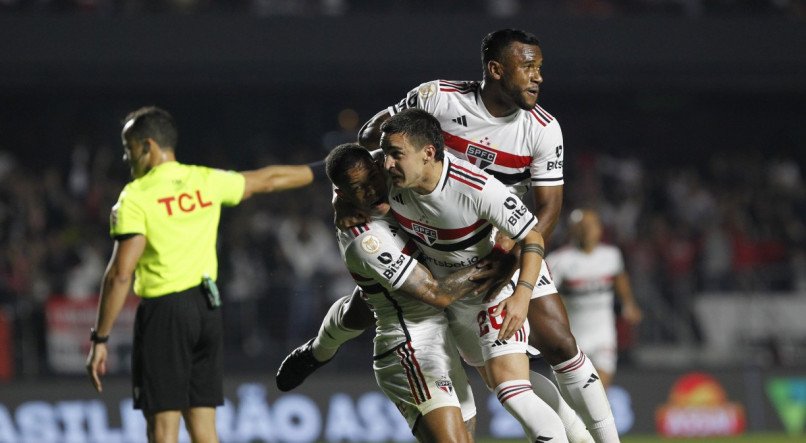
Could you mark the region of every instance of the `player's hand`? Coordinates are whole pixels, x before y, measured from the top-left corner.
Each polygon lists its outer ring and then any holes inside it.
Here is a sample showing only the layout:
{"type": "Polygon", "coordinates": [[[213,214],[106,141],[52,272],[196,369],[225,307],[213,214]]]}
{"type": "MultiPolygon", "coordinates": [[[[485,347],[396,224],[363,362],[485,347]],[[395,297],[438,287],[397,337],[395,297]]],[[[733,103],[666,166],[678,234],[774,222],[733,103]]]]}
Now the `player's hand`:
{"type": "Polygon", "coordinates": [[[475,281],[480,283],[480,287],[475,292],[481,294],[485,294],[483,301],[486,302],[495,297],[510,281],[512,276],[518,268],[518,261],[517,256],[495,249],[491,253],[477,264],[477,267],[481,265],[485,266],[485,271],[476,276],[471,278],[471,281],[475,281]]]}
{"type": "MultiPolygon", "coordinates": [[[[494,264],[489,259],[483,259],[473,266],[467,267],[461,270],[457,271],[455,275],[477,284],[472,291],[465,296],[469,297],[476,297],[487,293],[493,286],[496,282],[492,280],[496,273],[494,269],[494,264]]],[[[455,299],[463,298],[458,296],[455,299]]]]}
{"type": "Polygon", "coordinates": [[[496,245],[504,251],[508,252],[512,250],[515,245],[517,245],[517,242],[507,236],[500,231],[498,231],[496,235],[495,240],[496,245]]]}
{"type": "Polygon", "coordinates": [[[497,338],[500,340],[506,340],[510,338],[519,330],[523,327],[527,317],[528,308],[531,297],[531,292],[525,288],[517,286],[514,294],[500,302],[491,315],[494,316],[503,316],[503,322],[497,338]]]}
{"type": "Polygon", "coordinates": [[[334,222],[337,227],[342,230],[347,228],[369,222],[371,220],[369,215],[360,210],[354,206],[348,203],[342,198],[335,194],[332,202],[335,213],[334,222]]]}
{"type": "Polygon", "coordinates": [[[86,366],[91,381],[96,390],[100,393],[102,390],[101,376],[106,374],[107,347],[105,343],[92,343],[87,359],[86,366]]]}

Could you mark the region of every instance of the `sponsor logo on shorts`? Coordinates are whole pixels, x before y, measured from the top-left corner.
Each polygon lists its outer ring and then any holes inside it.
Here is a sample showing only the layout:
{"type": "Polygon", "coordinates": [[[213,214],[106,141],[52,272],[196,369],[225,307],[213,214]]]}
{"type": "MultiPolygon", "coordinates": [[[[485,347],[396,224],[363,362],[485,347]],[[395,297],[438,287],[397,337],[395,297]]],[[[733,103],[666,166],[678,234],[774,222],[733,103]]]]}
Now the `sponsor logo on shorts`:
{"type": "Polygon", "coordinates": [[[453,394],[453,387],[452,382],[448,379],[439,379],[441,380],[436,380],[435,383],[436,387],[445,392],[449,394],[453,394]]]}

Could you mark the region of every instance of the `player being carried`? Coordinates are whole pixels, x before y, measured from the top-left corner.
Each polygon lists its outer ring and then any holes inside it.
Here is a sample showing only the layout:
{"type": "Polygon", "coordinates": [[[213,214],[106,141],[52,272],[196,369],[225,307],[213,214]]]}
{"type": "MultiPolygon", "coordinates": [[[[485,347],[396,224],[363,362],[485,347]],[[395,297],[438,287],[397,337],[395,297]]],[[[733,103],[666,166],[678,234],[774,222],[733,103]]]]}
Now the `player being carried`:
{"type": "MultiPolygon", "coordinates": [[[[361,295],[374,313],[376,328],[373,365],[378,385],[403,414],[419,441],[472,441],[476,412],[473,397],[452,335],[448,329],[448,319],[443,309],[462,296],[483,294],[497,284],[498,270],[481,261],[475,266],[469,266],[435,279],[428,268],[414,259],[421,253],[389,213],[386,180],[382,171],[367,150],[356,144],[344,144],[334,148],[325,161],[326,172],[341,200],[371,215],[369,222],[339,230],[338,237],[342,258],[361,291],[361,295]],[[474,283],[471,279],[486,280],[485,284],[474,283]]],[[[509,279],[511,266],[503,265],[504,282],[509,279]]]]}

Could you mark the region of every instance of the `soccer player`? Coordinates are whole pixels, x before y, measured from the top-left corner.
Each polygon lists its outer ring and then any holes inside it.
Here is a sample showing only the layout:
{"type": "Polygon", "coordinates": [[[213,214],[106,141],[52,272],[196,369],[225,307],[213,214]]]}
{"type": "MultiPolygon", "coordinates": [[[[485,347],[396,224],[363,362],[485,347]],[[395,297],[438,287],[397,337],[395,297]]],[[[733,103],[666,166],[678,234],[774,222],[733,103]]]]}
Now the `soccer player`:
{"type": "MultiPolygon", "coordinates": [[[[549,238],[558,220],[563,196],[563,146],[562,133],[558,121],[536,103],[543,80],[541,72],[543,57],[539,42],[534,35],[518,30],[504,29],[489,34],[482,40],[481,53],[483,72],[483,81],[431,81],[416,87],[399,103],[380,112],[364,125],[360,133],[361,144],[370,149],[379,147],[380,125],[393,114],[410,107],[426,109],[441,122],[447,151],[474,163],[507,185],[514,194],[522,197],[532,187],[538,220],[537,229],[545,240],[549,238]]],[[[614,420],[596,370],[579,349],[571,332],[565,309],[546,267],[541,269],[537,292],[542,296],[531,300],[528,315],[532,329],[530,340],[553,368],[564,397],[580,415],[598,443],[618,441],[614,420]]],[[[306,370],[293,372],[280,369],[277,376],[277,384],[292,389],[335,354],[339,346],[368,326],[354,312],[359,311],[349,296],[336,302],[326,317],[322,327],[338,332],[325,337],[320,333],[316,340],[293,351],[287,358],[294,360],[308,356],[306,370]]]]}
{"type": "Polygon", "coordinates": [[[327,175],[335,186],[337,195],[348,203],[368,212],[373,217],[369,222],[339,230],[338,237],[342,257],[375,316],[376,330],[373,365],[378,385],[405,417],[419,441],[472,441],[472,424],[466,428],[464,424],[475,417],[475,407],[471,391],[443,308],[461,297],[483,289],[470,279],[486,277],[479,266],[470,266],[444,275],[437,281],[428,269],[414,258],[420,251],[389,213],[386,179],[368,151],[358,144],[344,144],[335,148],[327,157],[325,163],[327,175]]]}
{"type": "Polygon", "coordinates": [[[493,228],[517,244],[520,250],[519,270],[513,278],[517,283],[507,286],[486,303],[478,297],[457,300],[448,309],[451,328],[464,360],[478,369],[488,387],[494,391],[502,405],[520,422],[530,441],[567,441],[563,424],[554,411],[533,392],[529,376],[529,361],[526,353],[529,329],[526,315],[542,266],[544,252],[542,235],[534,229],[538,221],[519,198],[510,193],[502,183],[469,163],[444,152],[444,143],[439,122],[428,112],[418,109],[407,109],[389,118],[382,126],[381,146],[385,156],[384,166],[390,178],[389,199],[393,214],[401,227],[416,241],[433,273],[439,275],[472,265],[489,254],[494,246],[492,234],[493,228]]]}
{"type": "Polygon", "coordinates": [[[570,243],[547,256],[546,261],[551,267],[553,276],[567,307],[572,330],[580,346],[585,349],[598,372],[605,387],[609,386],[615,374],[617,359],[617,336],[614,304],[616,295],[621,305],[621,316],[631,325],[637,325],[642,320],[642,313],[633,295],[621,252],[618,248],[601,242],[603,229],[599,216],[596,211],[589,209],[576,209],[569,215],[570,243]]]}
{"type": "MultiPolygon", "coordinates": [[[[545,239],[549,238],[557,222],[561,208],[563,192],[563,138],[558,120],[536,103],[543,81],[542,73],[543,55],[539,41],[534,35],[520,30],[504,29],[488,34],[482,41],[481,50],[483,81],[431,81],[414,88],[398,103],[379,113],[363,126],[360,136],[361,144],[374,149],[380,139],[380,125],[391,116],[409,108],[423,109],[434,115],[441,124],[447,151],[474,164],[507,185],[513,194],[522,197],[532,187],[538,221],[536,229],[545,239]]],[[[579,414],[596,442],[607,443],[619,441],[612,413],[597,371],[578,346],[571,331],[565,308],[548,271],[544,265],[537,286],[539,296],[530,301],[528,316],[532,331],[530,340],[553,369],[563,396],[579,414]]],[[[499,238],[499,242],[506,243],[506,239],[499,238]]]]}

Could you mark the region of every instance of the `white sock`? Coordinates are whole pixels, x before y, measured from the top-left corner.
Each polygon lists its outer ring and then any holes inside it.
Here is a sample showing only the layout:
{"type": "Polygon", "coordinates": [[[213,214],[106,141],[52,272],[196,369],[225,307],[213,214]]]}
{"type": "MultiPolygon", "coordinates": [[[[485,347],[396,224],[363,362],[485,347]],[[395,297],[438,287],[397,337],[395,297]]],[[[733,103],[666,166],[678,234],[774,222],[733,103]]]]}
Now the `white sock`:
{"type": "Polygon", "coordinates": [[[511,380],[499,384],[494,390],[499,401],[510,414],[520,422],[529,440],[533,442],[549,440],[553,443],[568,442],[563,424],[555,412],[532,391],[531,383],[527,380],[511,380]]]}
{"type": "Polygon", "coordinates": [[[323,362],[332,358],[336,353],[342,344],[362,334],[365,330],[356,330],[345,327],[342,323],[344,312],[347,308],[351,295],[347,295],[337,300],[329,309],[312,344],[313,355],[316,360],[323,362]]]}
{"type": "Polygon", "coordinates": [[[551,380],[536,372],[530,371],[530,379],[533,389],[537,396],[549,405],[559,416],[563,423],[569,443],[593,443],[594,441],[584,424],[576,413],[566,402],[562,397],[556,386],[551,380]]]}
{"type": "Polygon", "coordinates": [[[565,362],[552,366],[559,385],[559,389],[565,399],[579,415],[596,443],[616,443],[620,442],[613,417],[604,388],[599,379],[598,373],[584,353],[579,350],[576,356],[565,362]]]}

